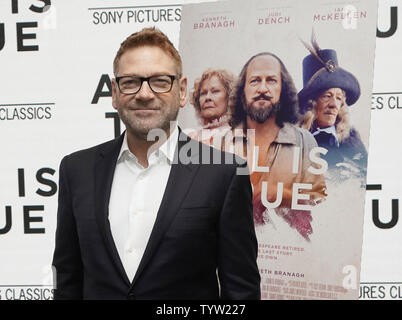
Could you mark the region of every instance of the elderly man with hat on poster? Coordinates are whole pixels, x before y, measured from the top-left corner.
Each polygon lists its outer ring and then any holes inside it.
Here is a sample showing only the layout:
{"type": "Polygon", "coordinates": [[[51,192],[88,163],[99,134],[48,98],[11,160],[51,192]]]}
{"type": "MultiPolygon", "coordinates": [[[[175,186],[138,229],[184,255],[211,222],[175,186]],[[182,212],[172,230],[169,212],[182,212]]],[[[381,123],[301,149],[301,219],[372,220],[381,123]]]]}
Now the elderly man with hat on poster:
{"type": "Polygon", "coordinates": [[[360,96],[360,84],[354,75],[339,66],[336,51],[331,49],[321,50],[313,38],[312,46],[304,43],[311,53],[303,59],[303,89],[298,93],[300,113],[304,115],[300,125],[312,133],[316,140],[318,145],[329,151],[323,157],[328,163],[329,170],[336,168],[347,169],[349,178],[351,174],[361,177],[365,176],[367,161],[367,152],[358,132],[350,125],[349,107],[356,103],[360,96]]]}

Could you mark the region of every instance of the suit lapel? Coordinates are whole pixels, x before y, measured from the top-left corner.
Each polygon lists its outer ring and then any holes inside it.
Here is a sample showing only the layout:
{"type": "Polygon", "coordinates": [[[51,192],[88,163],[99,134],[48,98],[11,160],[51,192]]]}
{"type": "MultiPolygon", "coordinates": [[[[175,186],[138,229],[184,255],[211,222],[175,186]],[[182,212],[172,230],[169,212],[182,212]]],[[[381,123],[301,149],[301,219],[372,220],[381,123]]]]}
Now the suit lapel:
{"type": "Polygon", "coordinates": [[[191,139],[179,130],[179,139],[175,154],[175,160],[172,165],[165,191],[157,215],[155,223],[139,266],[136,273],[131,286],[133,286],[150,260],[167,230],[178,212],[185,197],[199,168],[199,155],[198,153],[199,143],[191,139]],[[184,151],[182,147],[186,148],[192,144],[193,148],[191,150],[191,155],[185,159],[190,160],[190,163],[183,164],[177,155],[181,154],[180,150],[184,151]]]}
{"type": "Polygon", "coordinates": [[[106,246],[111,257],[128,287],[130,285],[130,281],[127,276],[120,258],[112,236],[111,230],[108,217],[109,211],[108,209],[113,178],[118,155],[123,141],[124,133],[120,137],[114,140],[99,150],[97,153],[95,168],[95,212],[97,222],[106,246]]]}

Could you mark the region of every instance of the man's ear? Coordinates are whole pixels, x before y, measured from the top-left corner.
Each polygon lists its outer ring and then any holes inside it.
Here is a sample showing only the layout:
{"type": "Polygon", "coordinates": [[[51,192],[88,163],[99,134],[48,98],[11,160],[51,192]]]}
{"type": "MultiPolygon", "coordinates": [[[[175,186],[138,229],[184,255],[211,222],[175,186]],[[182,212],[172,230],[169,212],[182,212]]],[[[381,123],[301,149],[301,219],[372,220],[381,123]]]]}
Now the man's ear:
{"type": "Polygon", "coordinates": [[[117,106],[116,101],[118,92],[116,91],[120,90],[117,88],[117,83],[115,78],[112,78],[112,104],[113,108],[117,110],[118,109],[117,106]]]}
{"type": "Polygon", "coordinates": [[[187,99],[187,77],[183,76],[180,80],[179,78],[179,86],[180,104],[179,102],[180,107],[184,107],[186,105],[187,99]]]}

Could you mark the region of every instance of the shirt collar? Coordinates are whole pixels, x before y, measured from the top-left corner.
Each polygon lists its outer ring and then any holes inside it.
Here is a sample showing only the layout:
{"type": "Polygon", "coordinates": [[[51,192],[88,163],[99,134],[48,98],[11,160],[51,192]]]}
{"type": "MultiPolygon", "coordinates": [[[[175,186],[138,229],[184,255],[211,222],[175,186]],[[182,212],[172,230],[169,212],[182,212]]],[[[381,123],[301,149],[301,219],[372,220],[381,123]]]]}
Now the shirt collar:
{"type": "Polygon", "coordinates": [[[335,125],[333,125],[333,126],[321,129],[317,127],[315,131],[312,133],[314,137],[315,136],[317,135],[321,132],[324,132],[332,135],[335,139],[335,143],[338,148],[339,146],[339,141],[338,139],[335,125]]]}
{"type": "Polygon", "coordinates": [[[321,132],[325,132],[329,134],[332,134],[336,139],[337,140],[338,140],[337,137],[335,125],[333,125],[333,126],[321,129],[317,127],[315,131],[313,132],[313,136],[314,136],[320,133],[321,132]]]}
{"type": "MultiPolygon", "coordinates": [[[[157,151],[159,151],[172,163],[174,159],[175,151],[178,141],[178,128],[177,121],[174,126],[174,128],[169,137],[159,148],[159,149],[153,152],[150,156],[151,156],[157,151]]],[[[125,154],[131,154],[136,160],[136,157],[131,152],[129,149],[127,139],[127,133],[125,130],[123,140],[121,148],[118,156],[117,161],[120,161],[125,154]]]]}
{"type": "Polygon", "coordinates": [[[277,138],[276,137],[275,142],[279,143],[288,144],[295,144],[297,143],[296,138],[296,131],[293,125],[292,125],[288,123],[284,123],[283,127],[279,130],[277,138]]]}
{"type": "Polygon", "coordinates": [[[127,136],[126,131],[122,134],[124,134],[122,145],[118,156],[117,161],[120,161],[124,153],[130,153],[130,151],[128,147],[127,138],[127,136]]]}

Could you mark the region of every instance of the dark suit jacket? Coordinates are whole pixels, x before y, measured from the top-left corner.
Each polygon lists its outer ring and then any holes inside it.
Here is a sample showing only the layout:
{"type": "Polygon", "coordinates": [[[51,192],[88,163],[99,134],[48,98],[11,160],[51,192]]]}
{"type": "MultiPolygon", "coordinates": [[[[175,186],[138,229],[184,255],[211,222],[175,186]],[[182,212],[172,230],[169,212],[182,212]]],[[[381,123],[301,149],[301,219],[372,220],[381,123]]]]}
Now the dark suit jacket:
{"type": "MultiPolygon", "coordinates": [[[[134,279],[128,279],[114,243],[108,219],[108,208],[114,170],[124,135],[116,139],[86,150],[79,151],[63,158],[60,167],[59,196],[57,219],[56,244],[53,260],[56,271],[57,286],[54,295],[55,299],[218,299],[260,299],[260,277],[256,262],[257,246],[252,214],[251,196],[252,192],[248,175],[236,175],[237,164],[200,164],[202,157],[211,159],[224,153],[189,138],[181,132],[176,155],[187,155],[191,163],[180,161],[172,166],[163,198],[145,251],[134,279]]],[[[152,201],[151,193],[148,201],[152,201]]]]}

